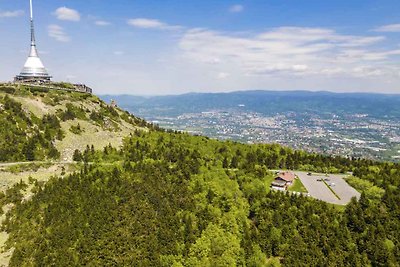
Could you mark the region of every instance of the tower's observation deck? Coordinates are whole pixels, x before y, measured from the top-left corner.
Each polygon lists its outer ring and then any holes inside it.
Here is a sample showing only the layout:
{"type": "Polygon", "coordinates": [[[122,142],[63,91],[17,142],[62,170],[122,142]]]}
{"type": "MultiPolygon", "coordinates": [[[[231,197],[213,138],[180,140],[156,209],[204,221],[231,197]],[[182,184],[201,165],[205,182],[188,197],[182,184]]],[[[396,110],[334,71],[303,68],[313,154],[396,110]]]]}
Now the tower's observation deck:
{"type": "Polygon", "coordinates": [[[32,0],[30,0],[30,15],[31,37],[30,53],[20,74],[15,77],[15,81],[50,81],[52,77],[48,73],[39,57],[36,46],[33,18],[33,13],[32,0]]]}

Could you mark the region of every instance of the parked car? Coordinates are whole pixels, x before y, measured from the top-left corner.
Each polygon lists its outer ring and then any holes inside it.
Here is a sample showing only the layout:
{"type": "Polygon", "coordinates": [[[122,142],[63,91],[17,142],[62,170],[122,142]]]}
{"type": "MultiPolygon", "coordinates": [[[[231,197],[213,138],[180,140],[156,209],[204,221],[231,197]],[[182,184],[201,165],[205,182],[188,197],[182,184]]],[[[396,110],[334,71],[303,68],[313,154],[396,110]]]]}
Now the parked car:
{"type": "Polygon", "coordinates": [[[308,172],[307,175],[310,176],[313,174],[310,172],[308,172]]]}

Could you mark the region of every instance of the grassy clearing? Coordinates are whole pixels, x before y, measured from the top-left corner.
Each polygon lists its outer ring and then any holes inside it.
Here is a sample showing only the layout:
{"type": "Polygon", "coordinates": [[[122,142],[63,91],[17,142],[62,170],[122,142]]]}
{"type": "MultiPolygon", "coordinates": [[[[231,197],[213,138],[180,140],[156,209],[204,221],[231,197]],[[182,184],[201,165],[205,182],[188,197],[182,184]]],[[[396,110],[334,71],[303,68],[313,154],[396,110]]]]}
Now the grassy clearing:
{"type": "Polygon", "coordinates": [[[52,176],[59,176],[67,174],[72,172],[76,170],[76,164],[54,164],[50,165],[48,164],[44,164],[40,167],[35,166],[33,169],[32,165],[16,165],[5,169],[0,172],[0,190],[4,191],[8,188],[12,187],[16,183],[22,180],[27,183],[29,182],[29,176],[40,181],[46,181],[52,176]]]}
{"type": "Polygon", "coordinates": [[[52,166],[54,164],[52,163],[41,163],[33,162],[31,163],[11,165],[3,169],[0,170],[4,172],[9,172],[14,174],[19,173],[30,171],[32,171],[36,172],[41,168],[48,168],[52,166]]]}
{"type": "Polygon", "coordinates": [[[93,124],[87,121],[80,120],[76,120],[63,122],[61,124],[63,130],[66,134],[65,138],[61,141],[56,141],[56,148],[61,152],[61,161],[71,161],[75,149],[79,149],[81,151],[85,150],[87,145],[91,146],[93,143],[95,150],[102,149],[110,143],[113,147],[121,147],[123,138],[127,136],[131,133],[135,131],[136,127],[133,126],[126,123],[121,123],[120,125],[121,131],[105,131],[100,127],[93,124]],[[75,126],[79,123],[82,132],[78,135],[73,133],[69,130],[71,126],[75,126]]]}
{"type": "Polygon", "coordinates": [[[43,103],[41,98],[39,97],[27,97],[13,96],[13,99],[21,103],[23,107],[38,117],[42,117],[46,114],[51,113],[53,108],[43,103]]]}
{"type": "Polygon", "coordinates": [[[307,189],[305,187],[301,181],[300,179],[296,178],[293,183],[289,188],[289,191],[296,192],[304,193],[308,193],[307,189]]]}

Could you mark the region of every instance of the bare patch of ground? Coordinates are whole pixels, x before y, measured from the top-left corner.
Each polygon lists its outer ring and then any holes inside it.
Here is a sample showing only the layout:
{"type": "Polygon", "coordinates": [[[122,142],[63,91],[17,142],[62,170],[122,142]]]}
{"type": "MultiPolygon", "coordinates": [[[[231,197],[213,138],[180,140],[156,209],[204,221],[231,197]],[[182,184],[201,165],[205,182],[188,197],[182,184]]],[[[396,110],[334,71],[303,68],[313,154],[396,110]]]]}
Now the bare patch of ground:
{"type": "Polygon", "coordinates": [[[134,132],[138,128],[124,122],[120,123],[119,126],[120,130],[116,131],[106,131],[99,126],[97,126],[87,121],[81,120],[77,120],[62,122],[61,125],[63,130],[66,134],[65,138],[61,141],[56,141],[56,148],[61,152],[61,161],[72,161],[73,154],[76,149],[81,151],[85,150],[87,145],[93,145],[96,150],[101,149],[110,144],[114,147],[119,148],[122,144],[123,138],[134,132]],[[82,134],[74,134],[69,130],[72,125],[75,126],[79,123],[82,130],[82,134]]]}
{"type": "Polygon", "coordinates": [[[23,107],[34,114],[35,116],[40,117],[50,112],[50,107],[46,105],[46,104],[42,102],[41,98],[37,97],[31,97],[33,98],[27,97],[20,97],[14,96],[13,98],[17,101],[21,103],[23,107]]]}

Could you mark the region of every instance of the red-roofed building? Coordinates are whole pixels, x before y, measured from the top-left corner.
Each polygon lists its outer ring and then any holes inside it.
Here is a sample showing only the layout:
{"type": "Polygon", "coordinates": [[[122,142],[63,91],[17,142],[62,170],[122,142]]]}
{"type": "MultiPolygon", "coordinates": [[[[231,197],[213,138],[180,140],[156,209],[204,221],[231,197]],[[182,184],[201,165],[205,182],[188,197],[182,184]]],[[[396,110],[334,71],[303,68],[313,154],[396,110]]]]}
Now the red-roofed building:
{"type": "Polygon", "coordinates": [[[278,175],[272,183],[271,186],[272,189],[283,191],[287,190],[288,186],[289,186],[292,184],[293,184],[295,178],[295,174],[291,172],[286,171],[284,172],[279,172],[278,175]]]}
{"type": "Polygon", "coordinates": [[[289,184],[292,184],[295,178],[295,177],[294,173],[286,171],[284,172],[280,172],[276,178],[274,179],[276,180],[280,180],[284,181],[289,184]]]}

